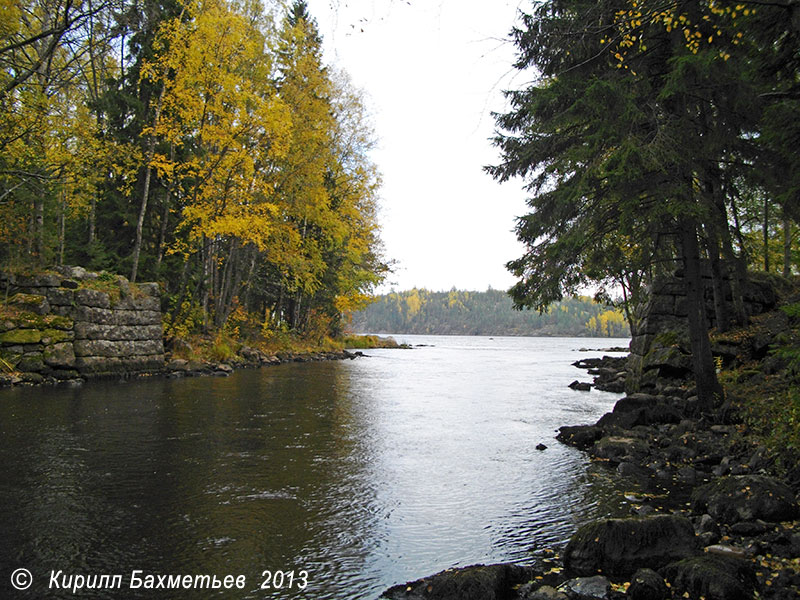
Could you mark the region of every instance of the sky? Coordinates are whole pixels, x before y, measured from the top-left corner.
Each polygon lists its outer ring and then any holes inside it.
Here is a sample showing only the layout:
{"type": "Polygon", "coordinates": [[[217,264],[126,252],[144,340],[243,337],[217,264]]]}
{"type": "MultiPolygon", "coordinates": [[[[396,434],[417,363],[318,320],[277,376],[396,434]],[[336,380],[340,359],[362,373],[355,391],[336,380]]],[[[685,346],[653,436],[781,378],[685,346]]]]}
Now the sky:
{"type": "Polygon", "coordinates": [[[348,71],[354,85],[363,91],[379,144],[372,156],[384,178],[379,212],[386,257],[395,261],[395,271],[377,292],[423,287],[433,290],[465,289],[470,290],[507,289],[515,282],[504,263],[521,256],[524,250],[513,232],[515,218],[525,213],[525,193],[519,180],[500,185],[483,171],[483,166],[498,163],[498,153],[490,142],[495,126],[491,111],[503,112],[506,105],[502,90],[520,88],[526,83],[513,68],[514,48],[508,37],[520,9],[530,4],[517,0],[308,0],[309,12],[318,22],[328,63],[348,71]]]}

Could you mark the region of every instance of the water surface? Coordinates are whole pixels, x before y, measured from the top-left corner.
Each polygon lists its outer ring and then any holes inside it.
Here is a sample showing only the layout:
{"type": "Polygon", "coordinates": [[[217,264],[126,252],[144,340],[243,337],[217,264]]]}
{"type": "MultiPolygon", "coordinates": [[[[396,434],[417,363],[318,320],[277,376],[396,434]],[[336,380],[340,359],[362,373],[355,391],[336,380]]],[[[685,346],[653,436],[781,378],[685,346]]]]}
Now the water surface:
{"type": "Polygon", "coordinates": [[[375,600],[384,588],[450,567],[501,561],[529,562],[532,552],[564,543],[582,520],[615,512],[621,490],[580,453],[553,440],[560,425],[592,422],[609,409],[619,396],[603,392],[577,393],[565,387],[575,378],[588,378],[569,363],[603,352],[576,352],[577,348],[627,345],[627,340],[397,336],[420,346],[412,350],[373,350],[356,361],[296,364],[237,372],[229,378],[149,379],[127,383],[95,382],[78,389],[19,389],[0,391],[0,595],[5,598],[173,598],[200,597],[375,600]],[[158,590],[113,592],[84,590],[81,594],[47,589],[48,573],[128,574],[135,568],[147,573],[246,575],[246,590],[192,593],[158,590]],[[307,589],[260,590],[263,570],[308,571],[307,589]],[[25,593],[9,587],[10,573],[20,566],[31,570],[35,584],[25,593]],[[540,441],[549,447],[545,452],[534,449],[540,441]]]}

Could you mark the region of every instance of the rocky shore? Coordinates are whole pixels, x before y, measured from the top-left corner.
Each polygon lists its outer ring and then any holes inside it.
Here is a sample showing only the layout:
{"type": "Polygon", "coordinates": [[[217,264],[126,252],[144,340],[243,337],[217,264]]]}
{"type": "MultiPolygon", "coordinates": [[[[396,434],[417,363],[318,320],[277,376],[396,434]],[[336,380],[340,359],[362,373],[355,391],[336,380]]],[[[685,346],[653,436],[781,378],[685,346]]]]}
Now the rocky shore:
{"type": "MultiPolygon", "coordinates": [[[[687,384],[663,388],[656,394],[634,393],[619,399],[613,410],[593,424],[561,427],[556,439],[585,452],[627,480],[634,480],[641,491],[626,498],[632,513],[629,518],[603,520],[582,525],[559,554],[541,553],[532,557],[532,566],[506,565],[477,566],[448,571],[391,588],[381,597],[390,600],[566,600],[605,599],[662,600],[684,598],[712,600],[743,600],[753,598],[784,600],[800,598],[800,510],[796,495],[800,487],[800,467],[782,479],[775,476],[774,466],[762,447],[756,443],[736,411],[728,403],[710,411],[701,411],[692,387],[687,384]]],[[[580,361],[579,366],[595,369],[598,375],[619,371],[617,359],[602,361],[580,361]]]]}
{"type": "Polygon", "coordinates": [[[172,359],[166,362],[164,372],[170,378],[206,376],[227,376],[231,374],[238,368],[256,368],[274,366],[293,362],[298,363],[315,362],[333,360],[351,360],[365,356],[361,351],[352,352],[347,350],[324,352],[296,353],[281,352],[276,354],[266,354],[257,349],[244,346],[234,358],[222,362],[179,359],[172,359]]]}

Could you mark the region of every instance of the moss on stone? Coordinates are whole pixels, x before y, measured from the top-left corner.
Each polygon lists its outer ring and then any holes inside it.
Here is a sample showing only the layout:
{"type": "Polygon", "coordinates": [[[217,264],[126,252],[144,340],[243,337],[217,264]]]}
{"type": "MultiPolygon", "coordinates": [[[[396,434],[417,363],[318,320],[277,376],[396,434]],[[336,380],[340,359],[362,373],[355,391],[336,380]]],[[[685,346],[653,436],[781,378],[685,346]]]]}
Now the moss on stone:
{"type": "Polygon", "coordinates": [[[70,341],[73,339],[73,335],[71,331],[66,330],[62,329],[56,329],[48,328],[43,331],[42,337],[43,341],[47,339],[49,342],[47,343],[53,344],[66,341],[70,341]]]}
{"type": "Polygon", "coordinates": [[[0,333],[0,343],[7,345],[22,344],[31,344],[40,343],[42,336],[42,332],[37,329],[19,329],[19,328],[0,333]]]}

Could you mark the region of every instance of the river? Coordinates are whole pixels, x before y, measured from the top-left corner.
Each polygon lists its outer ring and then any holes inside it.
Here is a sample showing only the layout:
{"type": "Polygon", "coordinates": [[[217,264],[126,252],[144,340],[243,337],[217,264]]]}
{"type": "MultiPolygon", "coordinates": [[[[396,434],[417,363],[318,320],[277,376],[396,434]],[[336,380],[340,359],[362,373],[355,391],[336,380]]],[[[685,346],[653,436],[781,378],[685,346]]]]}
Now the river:
{"type": "Polygon", "coordinates": [[[569,363],[603,353],[576,350],[628,345],[625,339],[395,336],[416,346],[413,350],[371,350],[359,360],[293,364],[236,372],[229,378],[143,379],[130,382],[99,381],[77,388],[20,388],[0,391],[0,595],[4,598],[268,598],[320,600],[375,600],[386,587],[451,567],[502,561],[526,562],[533,552],[563,544],[581,521],[616,513],[623,489],[579,452],[552,439],[558,426],[591,422],[610,409],[619,395],[595,391],[575,392],[566,387],[571,381],[588,377],[569,363]],[[147,574],[246,576],[245,589],[187,592],[127,588],[131,571],[147,574]],[[123,574],[123,590],[49,590],[51,572],[63,574],[123,574]],[[30,570],[34,584],[25,592],[11,589],[8,576],[18,567],[30,570]]]}

